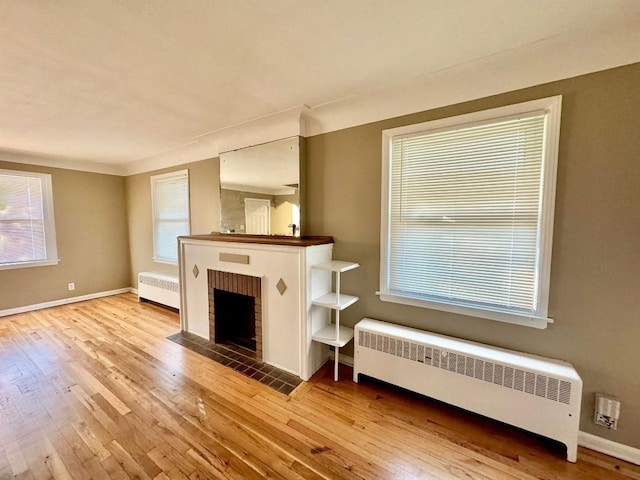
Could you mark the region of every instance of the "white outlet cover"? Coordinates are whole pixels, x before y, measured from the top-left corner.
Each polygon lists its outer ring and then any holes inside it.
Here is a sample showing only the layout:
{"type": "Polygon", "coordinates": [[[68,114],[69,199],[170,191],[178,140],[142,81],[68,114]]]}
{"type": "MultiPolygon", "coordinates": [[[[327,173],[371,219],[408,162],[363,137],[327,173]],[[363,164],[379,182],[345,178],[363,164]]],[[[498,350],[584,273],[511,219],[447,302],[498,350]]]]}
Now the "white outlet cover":
{"type": "Polygon", "coordinates": [[[599,425],[612,429],[617,429],[617,424],[620,413],[620,401],[614,397],[596,393],[595,397],[595,405],[594,422],[599,425]]]}

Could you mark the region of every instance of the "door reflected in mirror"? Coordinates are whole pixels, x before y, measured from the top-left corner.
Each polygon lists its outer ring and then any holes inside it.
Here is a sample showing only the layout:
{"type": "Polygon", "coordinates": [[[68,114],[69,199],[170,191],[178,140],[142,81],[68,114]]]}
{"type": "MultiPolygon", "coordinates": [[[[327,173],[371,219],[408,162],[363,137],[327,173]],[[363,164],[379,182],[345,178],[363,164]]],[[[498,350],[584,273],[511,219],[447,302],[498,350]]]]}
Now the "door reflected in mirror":
{"type": "Polygon", "coordinates": [[[300,137],[291,137],[285,139],[245,148],[220,154],[221,233],[239,233],[263,235],[279,235],[300,236],[300,137]]]}

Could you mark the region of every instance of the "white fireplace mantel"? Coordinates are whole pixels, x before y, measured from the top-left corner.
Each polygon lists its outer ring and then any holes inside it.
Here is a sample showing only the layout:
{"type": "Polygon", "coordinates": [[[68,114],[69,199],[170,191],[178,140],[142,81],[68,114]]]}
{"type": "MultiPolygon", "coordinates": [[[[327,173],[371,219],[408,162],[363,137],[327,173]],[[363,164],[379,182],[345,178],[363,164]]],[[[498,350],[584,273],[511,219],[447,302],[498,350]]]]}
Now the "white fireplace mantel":
{"type": "Polygon", "coordinates": [[[263,362],[297,375],[306,381],[328,360],[328,347],[312,341],[311,336],[319,325],[326,324],[328,312],[312,307],[311,300],[329,292],[331,288],[331,277],[324,272],[310,269],[313,265],[331,260],[333,245],[331,237],[313,237],[298,239],[291,237],[269,237],[214,234],[179,237],[179,254],[181,305],[180,313],[182,330],[209,339],[209,318],[208,269],[262,278],[262,342],[263,362]],[[282,291],[277,288],[280,281],[287,287],[282,291]]]}

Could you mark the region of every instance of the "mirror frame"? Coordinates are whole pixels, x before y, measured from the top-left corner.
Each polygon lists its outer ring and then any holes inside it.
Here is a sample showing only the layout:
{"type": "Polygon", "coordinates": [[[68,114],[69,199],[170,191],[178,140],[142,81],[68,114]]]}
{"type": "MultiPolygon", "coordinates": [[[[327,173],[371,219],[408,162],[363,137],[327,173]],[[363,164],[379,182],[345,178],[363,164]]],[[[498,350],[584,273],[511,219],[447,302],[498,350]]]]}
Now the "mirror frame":
{"type": "MultiPolygon", "coordinates": [[[[275,197],[285,196],[284,192],[280,194],[270,192],[266,190],[260,192],[261,187],[253,186],[258,191],[244,191],[225,188],[226,185],[235,186],[229,182],[223,182],[223,166],[225,162],[231,161],[236,162],[240,159],[243,152],[249,152],[253,158],[262,147],[267,148],[277,143],[297,139],[298,180],[296,189],[298,200],[299,222],[295,228],[295,237],[301,236],[305,233],[305,205],[306,201],[304,183],[306,172],[306,145],[305,138],[300,136],[291,136],[285,138],[220,153],[219,160],[219,173],[220,221],[220,233],[244,235],[256,235],[245,231],[240,231],[227,221],[230,209],[224,207],[230,198],[223,199],[223,190],[245,193],[253,193],[257,196],[251,198],[270,198],[271,203],[270,218],[273,218],[275,197]]],[[[293,221],[288,226],[287,232],[270,233],[269,236],[280,236],[293,237],[292,228],[293,221]]],[[[247,195],[239,195],[233,202],[242,202],[247,195]]],[[[285,180],[281,186],[286,187],[295,183],[285,180]],[[291,182],[284,185],[284,182],[291,182]]],[[[241,210],[242,206],[232,210],[241,210]]],[[[253,167],[255,171],[255,161],[253,167]]],[[[268,165],[264,168],[269,169],[268,165]]]]}

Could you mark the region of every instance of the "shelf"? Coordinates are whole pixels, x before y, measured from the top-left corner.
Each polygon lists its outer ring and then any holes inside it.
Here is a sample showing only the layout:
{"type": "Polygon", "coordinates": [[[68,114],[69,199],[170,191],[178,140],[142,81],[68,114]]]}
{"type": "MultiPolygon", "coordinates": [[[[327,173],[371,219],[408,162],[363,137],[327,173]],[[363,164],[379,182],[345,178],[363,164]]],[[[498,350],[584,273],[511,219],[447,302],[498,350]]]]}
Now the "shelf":
{"type": "Polygon", "coordinates": [[[314,305],[341,311],[357,302],[360,298],[355,296],[340,293],[339,298],[339,304],[336,297],[338,296],[335,292],[331,292],[320,297],[312,301],[313,306],[314,305]]]}
{"type": "MultiPolygon", "coordinates": [[[[334,356],[334,380],[338,382],[339,374],[338,366],[339,360],[339,349],[343,347],[353,339],[354,334],[354,330],[351,328],[340,326],[340,312],[358,301],[358,297],[341,293],[341,274],[357,268],[361,265],[355,262],[333,260],[316,264],[311,266],[312,269],[330,272],[329,276],[334,277],[335,273],[335,292],[330,292],[311,301],[312,305],[334,310],[335,321],[334,325],[330,323],[315,333],[311,335],[312,340],[321,343],[335,347],[334,356]],[[336,338],[336,332],[338,332],[338,338],[336,338]]],[[[327,321],[323,319],[323,324],[327,321]]]]}
{"type": "Polygon", "coordinates": [[[330,324],[312,335],[312,340],[339,348],[344,346],[354,337],[354,329],[340,326],[339,329],[339,337],[336,341],[336,329],[334,324],[330,324]]]}
{"type": "Polygon", "coordinates": [[[343,261],[334,260],[313,265],[312,268],[322,270],[342,273],[359,267],[360,265],[358,263],[343,261]]]}

